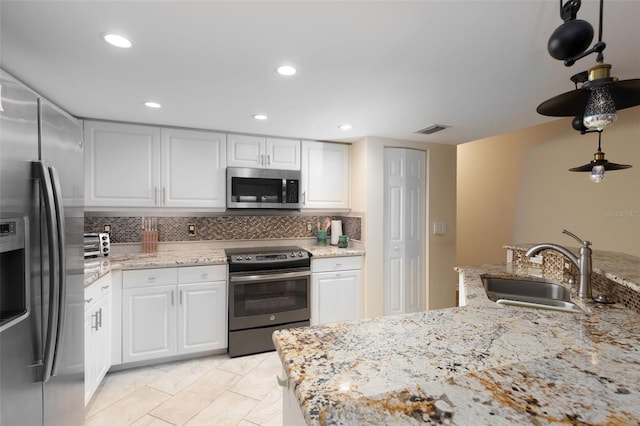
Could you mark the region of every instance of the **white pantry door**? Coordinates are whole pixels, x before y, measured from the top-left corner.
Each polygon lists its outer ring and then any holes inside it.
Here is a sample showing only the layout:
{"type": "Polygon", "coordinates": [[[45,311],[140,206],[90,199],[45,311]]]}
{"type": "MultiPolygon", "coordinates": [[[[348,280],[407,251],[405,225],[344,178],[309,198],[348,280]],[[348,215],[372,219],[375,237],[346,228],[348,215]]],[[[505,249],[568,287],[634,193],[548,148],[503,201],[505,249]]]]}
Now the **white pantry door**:
{"type": "Polygon", "coordinates": [[[384,315],[417,312],[425,309],[426,288],[425,251],[426,236],[425,229],[425,210],[426,164],[424,151],[401,148],[384,148],[384,245],[383,249],[384,263],[384,315]]]}

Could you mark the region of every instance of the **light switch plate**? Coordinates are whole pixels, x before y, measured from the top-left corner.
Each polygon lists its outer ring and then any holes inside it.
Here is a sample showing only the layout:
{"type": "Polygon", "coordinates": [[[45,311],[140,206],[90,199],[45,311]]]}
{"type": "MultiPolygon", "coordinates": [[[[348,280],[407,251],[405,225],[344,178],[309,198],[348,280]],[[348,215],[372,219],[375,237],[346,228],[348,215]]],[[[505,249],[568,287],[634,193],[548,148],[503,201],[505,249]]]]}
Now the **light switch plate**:
{"type": "Polygon", "coordinates": [[[196,236],[196,225],[194,224],[188,224],[188,235],[191,236],[196,236]]]}
{"type": "Polygon", "coordinates": [[[447,230],[447,228],[446,223],[442,223],[434,222],[433,233],[436,234],[446,234],[447,230]]]}

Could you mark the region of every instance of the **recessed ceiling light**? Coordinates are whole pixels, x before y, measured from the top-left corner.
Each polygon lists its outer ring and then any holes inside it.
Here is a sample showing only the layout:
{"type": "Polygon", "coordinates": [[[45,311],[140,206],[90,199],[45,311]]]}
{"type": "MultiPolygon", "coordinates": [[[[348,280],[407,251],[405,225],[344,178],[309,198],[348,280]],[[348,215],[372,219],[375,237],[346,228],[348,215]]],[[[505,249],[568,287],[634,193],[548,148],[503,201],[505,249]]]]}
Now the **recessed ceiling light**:
{"type": "Polygon", "coordinates": [[[132,42],[124,36],[116,34],[104,33],[100,35],[106,42],[116,47],[123,48],[129,48],[132,46],[132,42]]]}
{"type": "Polygon", "coordinates": [[[254,114],[253,117],[254,119],[259,120],[266,120],[268,118],[267,115],[263,114],[254,114]]]}
{"type": "Polygon", "coordinates": [[[278,75],[279,74],[285,76],[290,76],[295,75],[297,71],[296,68],[290,65],[282,65],[277,68],[278,75]]]}
{"type": "Polygon", "coordinates": [[[143,103],[145,104],[144,105],[150,108],[155,108],[153,109],[161,108],[161,104],[160,104],[156,102],[151,101],[147,101],[143,103]]]}
{"type": "Polygon", "coordinates": [[[347,123],[337,126],[341,130],[347,131],[345,130],[350,130],[352,129],[352,125],[347,123]]]}

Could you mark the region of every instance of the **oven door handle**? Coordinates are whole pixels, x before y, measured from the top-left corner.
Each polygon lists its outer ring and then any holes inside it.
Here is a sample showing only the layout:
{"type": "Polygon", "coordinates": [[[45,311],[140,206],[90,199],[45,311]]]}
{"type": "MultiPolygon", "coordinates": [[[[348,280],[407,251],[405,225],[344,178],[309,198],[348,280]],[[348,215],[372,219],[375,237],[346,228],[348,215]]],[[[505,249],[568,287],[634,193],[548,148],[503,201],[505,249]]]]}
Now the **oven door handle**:
{"type": "Polygon", "coordinates": [[[230,282],[235,283],[251,282],[262,281],[268,281],[285,279],[298,278],[310,277],[311,274],[310,271],[305,271],[303,272],[294,272],[278,273],[272,274],[268,273],[257,275],[230,276],[230,282]]]}

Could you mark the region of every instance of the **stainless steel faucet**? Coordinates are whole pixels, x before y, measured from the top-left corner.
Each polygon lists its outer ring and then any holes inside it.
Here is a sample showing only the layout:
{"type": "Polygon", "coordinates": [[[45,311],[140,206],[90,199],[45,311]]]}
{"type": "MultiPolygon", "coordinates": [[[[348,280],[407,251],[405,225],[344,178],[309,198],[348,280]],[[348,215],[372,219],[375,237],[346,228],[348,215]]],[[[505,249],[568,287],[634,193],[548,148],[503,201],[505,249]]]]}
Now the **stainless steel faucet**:
{"type": "Polygon", "coordinates": [[[554,250],[561,253],[571,261],[580,271],[580,275],[578,293],[578,298],[592,298],[591,284],[592,264],[592,251],[590,247],[591,242],[581,239],[574,234],[564,229],[563,234],[569,235],[579,242],[582,246],[579,251],[580,256],[579,258],[566,248],[557,244],[549,243],[545,243],[536,245],[527,250],[525,254],[527,257],[531,257],[544,250],[554,250]]]}

